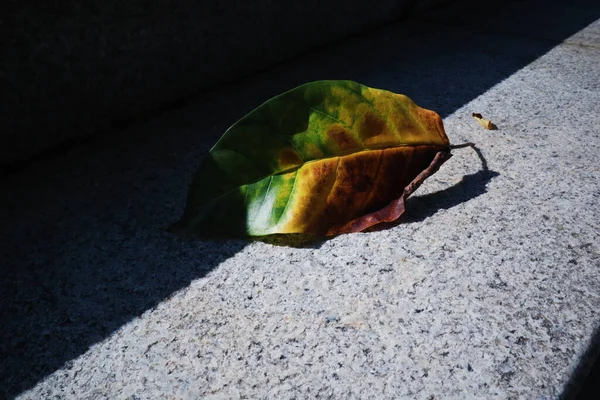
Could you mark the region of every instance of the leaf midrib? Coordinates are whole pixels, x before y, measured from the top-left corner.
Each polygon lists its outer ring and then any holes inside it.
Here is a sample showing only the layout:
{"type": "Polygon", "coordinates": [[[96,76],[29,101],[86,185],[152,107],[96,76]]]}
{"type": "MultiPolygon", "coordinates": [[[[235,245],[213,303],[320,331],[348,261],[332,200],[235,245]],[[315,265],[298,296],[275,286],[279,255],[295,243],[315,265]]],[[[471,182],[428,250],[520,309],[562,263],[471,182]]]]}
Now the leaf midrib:
{"type": "Polygon", "coordinates": [[[295,167],[265,176],[255,181],[238,185],[231,189],[213,198],[208,199],[207,201],[216,201],[242,186],[252,185],[266,178],[278,175],[295,172],[303,166],[312,163],[334,158],[339,158],[364,152],[376,151],[383,150],[406,147],[429,147],[438,148],[441,150],[449,150],[449,146],[427,143],[418,143],[414,144],[406,144],[394,146],[383,146],[375,148],[364,149],[359,151],[331,157],[326,157],[307,161],[295,167]]]}
{"type": "Polygon", "coordinates": [[[438,148],[442,150],[446,149],[449,150],[449,146],[439,144],[431,143],[414,143],[409,144],[404,144],[389,146],[384,145],[380,146],[366,148],[356,151],[337,155],[329,157],[324,157],[312,160],[306,161],[296,166],[265,176],[258,180],[254,182],[247,184],[252,184],[264,179],[269,176],[274,175],[280,175],[296,171],[305,165],[312,163],[330,159],[340,157],[344,157],[356,154],[367,152],[383,150],[406,147],[429,147],[438,148]]]}

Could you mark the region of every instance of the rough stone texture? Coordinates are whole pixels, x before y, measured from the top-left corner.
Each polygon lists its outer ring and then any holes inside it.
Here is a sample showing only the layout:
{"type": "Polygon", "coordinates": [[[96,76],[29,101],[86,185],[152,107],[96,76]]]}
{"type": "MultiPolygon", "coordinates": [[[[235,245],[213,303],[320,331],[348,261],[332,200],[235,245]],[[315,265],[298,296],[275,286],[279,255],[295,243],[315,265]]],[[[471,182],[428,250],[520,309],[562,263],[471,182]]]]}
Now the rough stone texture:
{"type": "Polygon", "coordinates": [[[9,0],[0,5],[0,36],[3,42],[0,56],[0,119],[2,123],[0,155],[0,165],[20,160],[65,143],[82,140],[94,133],[125,124],[129,121],[222,82],[234,79],[370,28],[398,19],[415,6],[430,7],[445,0],[380,0],[375,7],[372,1],[209,0],[191,1],[147,0],[123,1],[117,0],[55,1],[9,0]]]}
{"type": "Polygon", "coordinates": [[[597,2],[507,2],[507,12],[490,13],[489,24],[452,18],[454,7],[477,14],[477,2],[458,2],[445,11],[352,40],[232,86],[209,92],[194,104],[76,148],[59,159],[45,160],[3,180],[0,239],[3,261],[0,276],[2,305],[0,387],[5,397],[78,399],[269,398],[375,398],[459,399],[558,398],[574,381],[572,375],[590,348],[600,317],[600,190],[598,156],[600,149],[600,7],[597,2]],[[451,142],[475,141],[487,161],[487,171],[474,151],[462,149],[412,196],[400,224],[376,232],[346,235],[302,248],[239,240],[182,242],[161,230],[180,215],[189,180],[201,157],[231,123],[265,99],[302,82],[325,78],[346,78],[411,96],[419,105],[441,112],[451,142]],[[516,33],[511,23],[517,15],[534,12],[540,21],[560,21],[560,37],[533,26],[516,33]],[[484,131],[471,117],[472,111],[482,113],[500,128],[496,131],[484,131]]]}

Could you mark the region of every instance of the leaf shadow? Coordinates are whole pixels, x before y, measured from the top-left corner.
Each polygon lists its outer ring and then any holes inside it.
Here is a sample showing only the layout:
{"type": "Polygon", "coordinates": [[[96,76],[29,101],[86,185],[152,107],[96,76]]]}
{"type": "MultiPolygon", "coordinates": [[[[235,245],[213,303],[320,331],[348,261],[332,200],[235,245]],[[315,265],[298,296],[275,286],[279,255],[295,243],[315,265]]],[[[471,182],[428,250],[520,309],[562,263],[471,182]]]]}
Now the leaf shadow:
{"type": "Polygon", "coordinates": [[[483,194],[487,191],[487,185],[492,179],[500,174],[489,169],[487,161],[479,148],[474,143],[468,143],[460,147],[471,147],[476,153],[482,165],[481,170],[473,174],[464,175],[460,182],[446,189],[434,193],[407,199],[407,205],[408,213],[399,219],[399,222],[419,222],[433,215],[440,209],[448,209],[477,197],[483,194]]]}
{"type": "Polygon", "coordinates": [[[406,211],[399,219],[393,222],[379,224],[368,231],[377,231],[392,228],[400,224],[420,222],[432,216],[441,209],[448,209],[475,198],[487,192],[487,184],[495,177],[501,175],[497,172],[489,169],[487,161],[479,148],[474,143],[468,143],[459,147],[471,147],[476,153],[482,165],[481,170],[473,174],[464,175],[458,183],[450,187],[440,191],[420,196],[410,197],[406,202],[406,211]]]}
{"type": "Polygon", "coordinates": [[[249,239],[247,240],[259,242],[281,247],[304,248],[309,249],[307,248],[317,249],[319,248],[332,237],[316,237],[312,235],[300,234],[276,234],[264,236],[247,238],[249,239]]]}
{"type": "Polygon", "coordinates": [[[399,219],[399,223],[410,223],[423,221],[425,219],[432,216],[441,209],[448,209],[475,198],[487,192],[487,184],[495,177],[500,175],[498,172],[490,170],[484,169],[476,173],[463,176],[460,182],[446,189],[430,194],[409,198],[407,202],[407,212],[399,219]]]}

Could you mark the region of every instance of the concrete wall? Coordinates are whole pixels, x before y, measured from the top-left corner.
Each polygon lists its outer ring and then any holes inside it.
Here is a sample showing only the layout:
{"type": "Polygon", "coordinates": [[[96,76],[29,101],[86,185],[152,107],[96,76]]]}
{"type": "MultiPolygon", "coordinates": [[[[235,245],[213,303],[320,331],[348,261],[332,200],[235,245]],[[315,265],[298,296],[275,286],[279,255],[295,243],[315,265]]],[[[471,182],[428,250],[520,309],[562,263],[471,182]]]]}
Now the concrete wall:
{"type": "Polygon", "coordinates": [[[247,74],[357,32],[401,18],[413,9],[438,3],[444,0],[327,0],[196,0],[81,0],[65,1],[7,0],[0,8],[0,36],[3,42],[0,54],[0,165],[5,165],[34,156],[42,151],[107,130],[200,90],[247,74]]]}

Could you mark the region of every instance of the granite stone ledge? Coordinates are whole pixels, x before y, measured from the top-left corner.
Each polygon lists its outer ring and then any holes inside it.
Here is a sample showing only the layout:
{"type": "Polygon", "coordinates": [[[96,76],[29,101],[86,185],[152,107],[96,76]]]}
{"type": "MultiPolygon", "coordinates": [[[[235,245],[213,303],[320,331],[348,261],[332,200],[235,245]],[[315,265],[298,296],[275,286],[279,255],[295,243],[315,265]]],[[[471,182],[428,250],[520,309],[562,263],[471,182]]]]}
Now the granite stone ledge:
{"type": "MultiPolygon", "coordinates": [[[[5,178],[0,205],[0,398],[37,399],[275,398],[440,399],[570,399],[597,352],[600,316],[600,216],[598,166],[600,135],[597,110],[600,73],[600,2],[588,0],[567,3],[562,0],[513,1],[491,19],[492,33],[474,25],[458,25],[454,19],[406,21],[363,35],[210,92],[186,106],[138,123],[119,132],[119,140],[103,135],[59,157],[47,158],[5,178]],[[478,155],[464,148],[410,198],[406,214],[396,226],[374,232],[345,235],[304,248],[238,240],[181,242],[162,229],[180,216],[190,180],[199,162],[229,124],[266,99],[300,83],[336,75],[408,95],[420,105],[439,112],[452,143],[476,142],[489,167],[486,172],[478,155]],[[560,21],[561,36],[551,40],[541,28],[515,34],[512,24],[517,15],[560,21]],[[479,111],[499,126],[495,132],[482,129],[470,115],[479,111]]],[[[476,1],[459,1],[467,11],[476,1]]]]}

